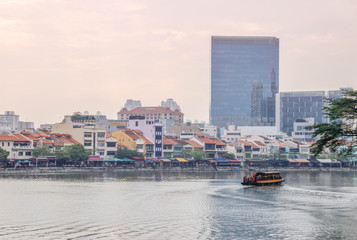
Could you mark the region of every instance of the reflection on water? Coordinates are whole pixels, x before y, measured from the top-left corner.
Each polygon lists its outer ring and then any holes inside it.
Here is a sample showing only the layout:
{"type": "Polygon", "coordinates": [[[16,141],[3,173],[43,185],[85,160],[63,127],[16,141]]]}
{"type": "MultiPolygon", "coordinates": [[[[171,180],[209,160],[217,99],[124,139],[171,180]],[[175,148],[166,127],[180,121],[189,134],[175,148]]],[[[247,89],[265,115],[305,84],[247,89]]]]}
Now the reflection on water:
{"type": "Polygon", "coordinates": [[[357,219],[357,174],[353,172],[281,172],[287,183],[283,186],[267,187],[241,187],[240,182],[245,172],[200,172],[123,171],[118,172],[51,174],[0,177],[0,239],[355,239],[357,219]]]}

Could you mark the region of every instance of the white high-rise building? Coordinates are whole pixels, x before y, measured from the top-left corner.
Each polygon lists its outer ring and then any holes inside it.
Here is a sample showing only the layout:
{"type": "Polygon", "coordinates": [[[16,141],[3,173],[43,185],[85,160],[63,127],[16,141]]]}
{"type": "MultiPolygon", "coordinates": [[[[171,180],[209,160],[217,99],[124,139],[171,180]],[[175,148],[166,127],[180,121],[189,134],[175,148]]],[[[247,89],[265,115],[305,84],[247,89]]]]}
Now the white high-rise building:
{"type": "Polygon", "coordinates": [[[181,109],[179,105],[171,98],[167,99],[166,101],[162,101],[161,103],[161,107],[164,107],[169,108],[173,111],[177,110],[180,111],[181,111],[181,109]]]}

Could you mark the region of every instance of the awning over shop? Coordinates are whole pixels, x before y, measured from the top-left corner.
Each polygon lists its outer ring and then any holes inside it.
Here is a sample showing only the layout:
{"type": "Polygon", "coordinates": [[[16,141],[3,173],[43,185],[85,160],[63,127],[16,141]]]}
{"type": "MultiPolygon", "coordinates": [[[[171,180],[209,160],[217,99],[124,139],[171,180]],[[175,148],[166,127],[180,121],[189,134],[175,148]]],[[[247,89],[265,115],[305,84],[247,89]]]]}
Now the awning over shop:
{"type": "Polygon", "coordinates": [[[117,158],[116,158],[103,158],[103,161],[108,162],[117,162],[121,160],[117,158]]]}
{"type": "Polygon", "coordinates": [[[154,161],[150,159],[146,159],[145,162],[148,163],[154,163],[154,161]]]}
{"type": "Polygon", "coordinates": [[[226,159],[222,157],[218,157],[220,158],[215,158],[213,159],[220,163],[228,163],[230,162],[226,159]]]}
{"type": "Polygon", "coordinates": [[[226,160],[231,164],[239,164],[242,162],[238,160],[229,159],[226,160]]]}
{"type": "Polygon", "coordinates": [[[169,163],[172,161],[169,159],[162,159],[161,158],[162,162],[169,163]]]}
{"type": "Polygon", "coordinates": [[[286,159],[290,162],[288,163],[309,163],[311,162],[306,159],[286,159]]]}
{"type": "Polygon", "coordinates": [[[180,162],[176,159],[170,159],[171,163],[179,164],[178,163],[180,162]]]}
{"type": "Polygon", "coordinates": [[[156,158],[151,158],[150,160],[154,161],[155,162],[161,162],[163,160],[156,158]]]}
{"type": "Polygon", "coordinates": [[[99,157],[101,156],[95,155],[89,155],[88,161],[104,161],[99,157]]]}
{"type": "Polygon", "coordinates": [[[176,158],[176,160],[182,163],[188,163],[189,161],[183,158],[176,158]]]}
{"type": "Polygon", "coordinates": [[[124,159],[119,159],[120,162],[135,162],[135,160],[127,158],[122,158],[124,159]]]}

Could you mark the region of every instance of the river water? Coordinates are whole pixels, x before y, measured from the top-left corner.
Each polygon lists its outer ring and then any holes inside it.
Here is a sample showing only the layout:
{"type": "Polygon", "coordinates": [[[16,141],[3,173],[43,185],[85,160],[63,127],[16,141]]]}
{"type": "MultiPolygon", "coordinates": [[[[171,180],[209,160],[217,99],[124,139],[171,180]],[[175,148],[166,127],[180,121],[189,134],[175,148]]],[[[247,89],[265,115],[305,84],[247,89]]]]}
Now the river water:
{"type": "Polygon", "coordinates": [[[115,172],[45,174],[16,176],[0,175],[0,239],[154,239],[357,239],[357,172],[281,172],[286,181],[283,186],[267,187],[243,187],[240,183],[245,172],[188,172],[125,171],[115,172]]]}

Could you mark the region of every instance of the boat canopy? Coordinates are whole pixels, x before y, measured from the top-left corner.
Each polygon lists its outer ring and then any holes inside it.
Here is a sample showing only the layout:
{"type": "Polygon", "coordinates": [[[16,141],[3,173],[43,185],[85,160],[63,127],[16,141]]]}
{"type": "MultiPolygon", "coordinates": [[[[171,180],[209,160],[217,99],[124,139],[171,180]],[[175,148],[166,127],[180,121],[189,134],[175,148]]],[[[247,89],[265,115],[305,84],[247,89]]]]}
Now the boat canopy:
{"type": "Polygon", "coordinates": [[[276,175],[280,175],[280,173],[278,172],[258,172],[257,171],[256,176],[267,176],[276,175]]]}

